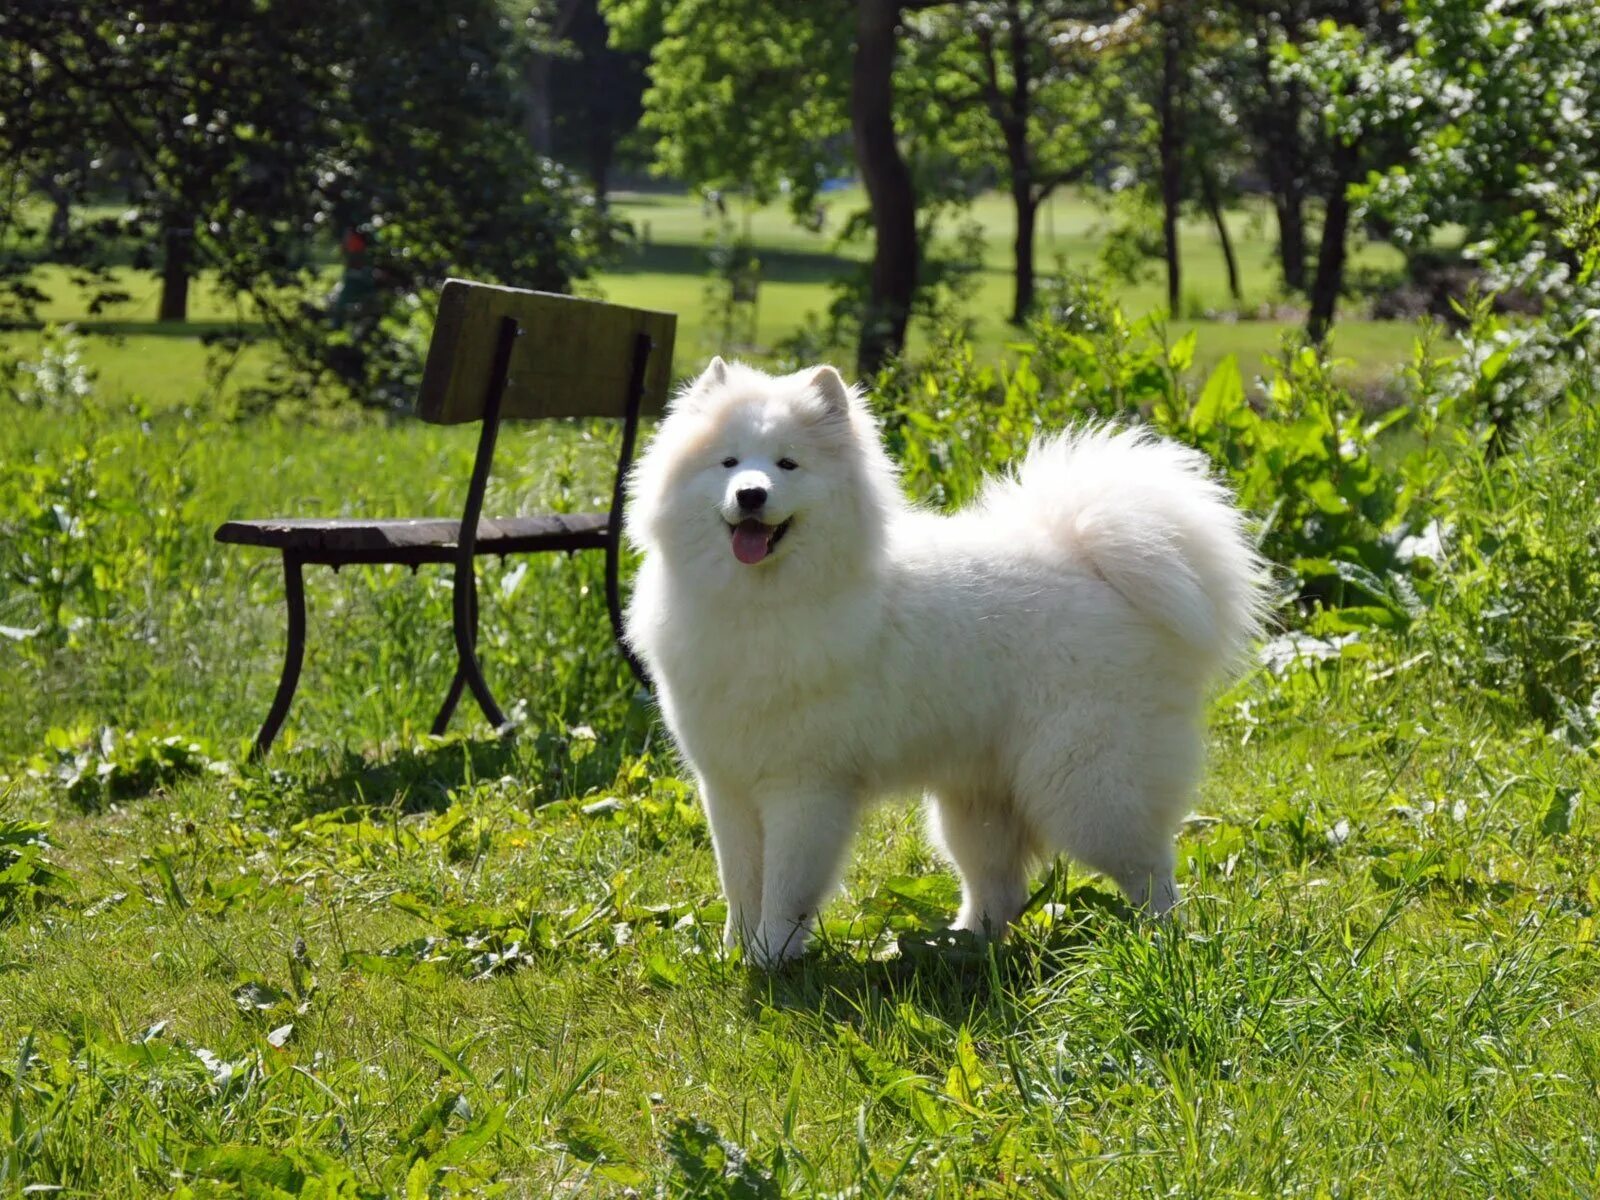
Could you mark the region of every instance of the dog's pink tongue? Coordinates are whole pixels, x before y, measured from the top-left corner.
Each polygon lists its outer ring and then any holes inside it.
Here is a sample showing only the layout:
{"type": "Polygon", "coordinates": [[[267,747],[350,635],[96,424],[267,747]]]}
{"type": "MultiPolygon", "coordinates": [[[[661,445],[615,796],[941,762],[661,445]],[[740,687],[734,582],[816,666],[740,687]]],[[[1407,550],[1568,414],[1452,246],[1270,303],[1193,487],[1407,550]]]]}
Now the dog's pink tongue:
{"type": "Polygon", "coordinates": [[[732,536],[732,549],[738,561],[747,565],[753,565],[763,560],[767,555],[770,544],[770,529],[755,519],[747,519],[735,527],[732,536]]]}

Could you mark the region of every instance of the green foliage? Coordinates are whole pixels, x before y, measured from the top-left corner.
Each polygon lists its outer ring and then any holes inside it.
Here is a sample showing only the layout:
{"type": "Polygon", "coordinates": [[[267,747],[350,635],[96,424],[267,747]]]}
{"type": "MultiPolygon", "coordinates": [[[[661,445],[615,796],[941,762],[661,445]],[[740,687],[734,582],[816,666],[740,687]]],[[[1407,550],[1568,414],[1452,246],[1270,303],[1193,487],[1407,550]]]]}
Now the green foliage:
{"type": "Polygon", "coordinates": [[[1400,240],[1419,245],[1448,225],[1460,226],[1464,241],[1520,281],[1543,275],[1545,283],[1573,283],[1582,266],[1560,237],[1565,205],[1594,202],[1595,173],[1600,164],[1600,24],[1584,0],[1547,0],[1516,6],[1487,6],[1462,0],[1411,0],[1404,7],[1403,53],[1333,29],[1324,33],[1323,70],[1328,75],[1365,77],[1370,83],[1345,118],[1355,128],[1380,121],[1401,125],[1409,151],[1404,160],[1372,175],[1357,192],[1370,209],[1392,222],[1400,240]]]}
{"type": "Polygon", "coordinates": [[[51,848],[48,836],[49,826],[43,822],[3,819],[0,823],[0,926],[31,906],[62,899],[63,893],[72,887],[69,876],[53,865],[46,855],[51,848]]]}
{"type": "Polygon", "coordinates": [[[148,413],[134,404],[107,434],[101,410],[85,406],[92,380],[76,363],[77,349],[69,342],[61,353],[47,343],[37,364],[23,364],[18,373],[34,381],[15,392],[15,403],[45,409],[57,435],[29,458],[9,461],[0,475],[0,582],[0,634],[36,656],[54,647],[79,645],[98,624],[114,618],[129,596],[139,593],[147,581],[161,587],[181,569],[185,543],[192,538],[193,473],[189,456],[197,451],[190,427],[184,421],[169,425],[160,436],[145,419],[148,413]],[[164,436],[173,451],[171,458],[152,459],[143,452],[164,436]]]}
{"type": "Polygon", "coordinates": [[[1373,421],[1333,379],[1329,358],[1311,346],[1287,349],[1258,403],[1249,402],[1236,361],[1224,360],[1194,398],[1155,413],[1156,426],[1205,451],[1223,469],[1245,508],[1263,517],[1258,540],[1267,558],[1293,572],[1296,593],[1342,611],[1317,622],[1326,631],[1341,631],[1353,625],[1405,623],[1415,602],[1407,584],[1395,577],[1405,571],[1397,546],[1418,520],[1409,510],[1412,498],[1395,472],[1376,457],[1381,433],[1408,416],[1401,407],[1373,421]]]}
{"type": "Polygon", "coordinates": [[[1463,482],[1449,538],[1454,566],[1438,619],[1449,661],[1465,686],[1476,687],[1517,713],[1525,713],[1581,746],[1600,745],[1600,498],[1594,486],[1593,465],[1600,454],[1600,415],[1592,379],[1585,377],[1576,401],[1561,418],[1544,418],[1527,430],[1518,445],[1463,482]]]}
{"type": "Polygon", "coordinates": [[[779,1200],[783,1193],[775,1172],[752,1160],[748,1152],[703,1121],[679,1119],[667,1137],[667,1148],[676,1169],[670,1195],[711,1200],[779,1200]]]}
{"type": "Polygon", "coordinates": [[[1151,326],[1132,323],[1099,292],[1070,282],[1051,302],[1051,315],[1035,324],[1033,341],[1012,343],[1014,362],[981,362],[967,338],[947,335],[919,364],[894,366],[877,384],[887,436],[910,493],[946,508],[973,498],[984,474],[1020,458],[1032,438],[1077,416],[1124,417],[1150,411],[1178,387],[1159,346],[1142,336],[1151,326]]]}
{"type": "Polygon", "coordinates": [[[27,776],[60,791],[72,804],[85,811],[95,811],[114,801],[144,795],[179,778],[212,768],[227,769],[202,742],[184,736],[121,731],[107,727],[92,732],[85,728],[48,730],[44,738],[44,752],[26,761],[27,776]]]}
{"type": "Polygon", "coordinates": [[[1459,310],[1466,324],[1460,339],[1464,353],[1446,369],[1438,386],[1469,419],[1486,427],[1492,452],[1498,453],[1508,446],[1518,425],[1527,418],[1566,407],[1592,404],[1595,389],[1592,371],[1583,370],[1581,364],[1593,361],[1600,348],[1600,331],[1590,310],[1575,311],[1564,305],[1543,321],[1515,320],[1496,313],[1493,296],[1475,296],[1459,310]]]}
{"type": "Polygon", "coordinates": [[[919,367],[890,374],[882,383],[890,440],[912,493],[945,507],[971,499],[985,475],[1020,459],[1032,438],[1081,418],[1144,422],[1206,452],[1234,488],[1242,504],[1259,518],[1258,542],[1269,559],[1284,569],[1302,602],[1340,611],[1315,622],[1323,632],[1407,622],[1416,604],[1400,546],[1429,519],[1415,504],[1427,478],[1406,479],[1377,454],[1381,437],[1411,414],[1401,406],[1374,420],[1333,377],[1331,359],[1311,347],[1289,347],[1255,397],[1248,394],[1236,361],[1229,357],[1198,387],[1190,380],[1197,338],[1193,333],[1165,349],[1148,323],[1133,324],[1091,290],[1071,288],[1053,303],[1058,318],[1038,321],[1010,364],[980,366],[965,340],[949,341],[919,367]]]}
{"type": "Polygon", "coordinates": [[[58,410],[71,410],[88,398],[94,389],[96,373],[86,360],[85,342],[72,328],[49,325],[41,333],[35,359],[30,360],[10,359],[0,369],[0,396],[10,392],[19,404],[58,410]]]}
{"type": "Polygon", "coordinates": [[[758,314],[762,273],[761,262],[749,233],[748,220],[742,230],[736,227],[731,217],[721,214],[712,231],[708,232],[706,258],[711,268],[704,291],[704,309],[717,345],[732,351],[757,345],[758,314]]]}
{"type": "Polygon", "coordinates": [[[32,280],[37,257],[66,262],[102,290],[91,309],[121,293],[118,262],[151,267],[158,248],[168,284],[205,269],[234,306],[234,324],[246,316],[264,324],[292,368],[266,382],[270,395],[301,393],[330,379],[367,405],[407,408],[420,367],[417,344],[406,333],[419,300],[452,272],[557,291],[584,275],[607,224],[563,169],[533,153],[519,127],[522,42],[509,14],[491,0],[442,12],[406,4],[341,0],[293,14],[248,0],[147,5],[43,4],[29,0],[0,14],[0,55],[16,68],[0,73],[0,138],[13,180],[0,203],[0,308],[30,318],[43,297],[32,280]],[[339,322],[329,308],[327,264],[351,228],[367,235],[376,291],[361,320],[339,322]],[[110,193],[133,198],[119,216],[96,215],[53,243],[32,214],[34,180],[47,180],[55,204],[71,213],[110,193]]]}
{"type": "Polygon", "coordinates": [[[848,157],[838,144],[849,132],[848,90],[852,12],[848,2],[799,0],[742,0],[738,3],[706,3],[702,0],[602,0],[602,10],[611,26],[613,45],[650,52],[649,85],[644,97],[643,129],[655,138],[655,164],[663,174],[716,191],[748,194],[762,203],[785,193],[796,214],[811,214],[825,181],[839,174],[848,157]]]}

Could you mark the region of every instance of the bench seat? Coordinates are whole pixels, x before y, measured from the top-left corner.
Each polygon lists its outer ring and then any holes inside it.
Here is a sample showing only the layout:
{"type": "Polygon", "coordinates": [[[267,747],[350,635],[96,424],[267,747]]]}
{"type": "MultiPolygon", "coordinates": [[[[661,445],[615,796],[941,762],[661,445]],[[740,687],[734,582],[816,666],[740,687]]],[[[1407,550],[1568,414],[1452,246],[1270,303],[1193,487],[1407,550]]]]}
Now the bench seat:
{"type": "MultiPolygon", "coordinates": [[[[458,518],[335,519],[273,518],[228,521],[216,530],[217,542],[277,548],[310,563],[416,563],[451,562],[455,558],[461,524],[458,518]]],[[[610,512],[596,512],[479,519],[475,551],[479,555],[605,548],[609,532],[610,512]]]]}

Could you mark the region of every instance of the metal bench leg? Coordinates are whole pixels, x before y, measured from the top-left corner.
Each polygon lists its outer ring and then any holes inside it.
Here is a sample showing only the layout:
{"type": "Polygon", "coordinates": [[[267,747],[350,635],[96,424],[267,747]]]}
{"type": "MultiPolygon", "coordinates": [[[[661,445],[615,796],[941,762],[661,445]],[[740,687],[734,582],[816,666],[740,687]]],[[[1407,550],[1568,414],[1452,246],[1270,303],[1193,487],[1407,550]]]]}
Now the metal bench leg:
{"type": "Polygon", "coordinates": [[[284,556],[285,596],[288,609],[288,637],[283,670],[272,705],[255,741],[252,757],[260,760],[267,754],[287,714],[296,691],[303,661],[306,624],[305,604],[301,560],[287,551],[284,556]]]}
{"type": "MultiPolygon", "coordinates": [[[[458,665],[444,700],[431,728],[431,733],[435,736],[442,736],[446,731],[467,682],[466,677],[458,661],[458,665]]],[[[475,572],[469,579],[469,601],[472,630],[472,641],[475,649],[477,632],[478,614],[475,578],[475,572]]]]}
{"type": "MultiPolygon", "coordinates": [[[[511,726],[495,701],[481,673],[475,651],[476,629],[476,594],[474,554],[487,479],[492,462],[500,420],[501,404],[509,375],[512,352],[521,329],[516,320],[508,316],[501,319],[482,417],[482,428],[457,541],[453,595],[453,624],[458,657],[457,675],[446,702],[450,708],[459,694],[458,685],[463,677],[483,713],[498,733],[507,733],[511,726]]],[[[448,720],[448,710],[441,712],[442,719],[448,720]]]]}
{"type": "MultiPolygon", "coordinates": [[[[493,697],[481,672],[475,651],[476,625],[476,589],[473,563],[469,558],[458,564],[454,593],[454,630],[458,656],[457,680],[464,678],[485,717],[498,733],[508,732],[510,725],[493,697]]],[[[453,683],[452,692],[457,690],[453,683]]]]}
{"type": "Polygon", "coordinates": [[[605,547],[605,587],[607,608],[615,641],[637,682],[648,692],[653,688],[653,683],[642,663],[633,652],[626,639],[619,580],[622,531],[627,482],[631,467],[643,399],[647,365],[653,349],[652,338],[640,332],[635,339],[628,394],[625,399],[625,419],[612,498],[611,515],[605,547]]]}
{"type": "Polygon", "coordinates": [[[614,639],[637,682],[648,691],[653,688],[653,683],[644,666],[631,649],[627,640],[619,584],[620,534],[613,530],[606,545],[605,580],[606,602],[614,639]]]}

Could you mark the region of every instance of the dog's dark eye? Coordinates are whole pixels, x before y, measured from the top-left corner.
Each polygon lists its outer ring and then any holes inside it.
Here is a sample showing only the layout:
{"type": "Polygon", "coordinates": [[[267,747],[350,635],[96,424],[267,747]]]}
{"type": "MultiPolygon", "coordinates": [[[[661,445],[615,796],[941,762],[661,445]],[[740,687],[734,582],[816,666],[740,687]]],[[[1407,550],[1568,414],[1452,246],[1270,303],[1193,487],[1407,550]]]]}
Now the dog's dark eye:
{"type": "Polygon", "coordinates": [[[723,459],[721,465],[725,468],[732,469],[738,465],[738,458],[730,456],[723,459]]]}
{"type": "Polygon", "coordinates": [[[787,457],[779,460],[776,465],[781,469],[788,471],[797,470],[798,464],[793,460],[787,457]]]}

